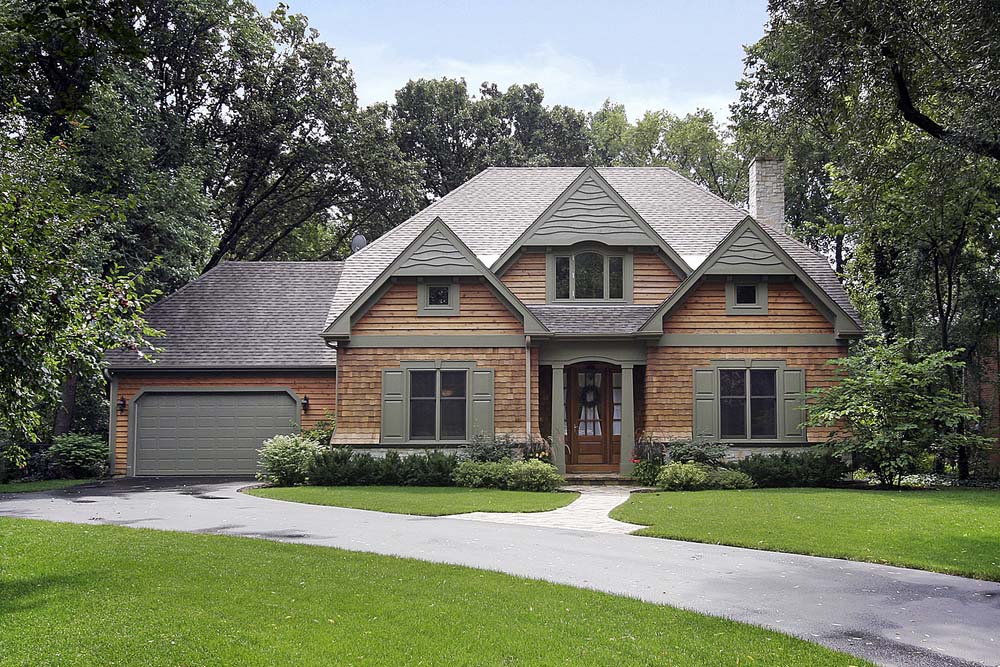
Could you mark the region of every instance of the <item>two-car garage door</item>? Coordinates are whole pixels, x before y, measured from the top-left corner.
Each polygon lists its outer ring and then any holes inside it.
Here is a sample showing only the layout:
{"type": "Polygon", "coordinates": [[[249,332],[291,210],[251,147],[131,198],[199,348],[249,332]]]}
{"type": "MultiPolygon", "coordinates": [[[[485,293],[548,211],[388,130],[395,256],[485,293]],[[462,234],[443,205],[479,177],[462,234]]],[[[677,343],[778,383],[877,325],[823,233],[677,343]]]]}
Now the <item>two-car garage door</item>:
{"type": "Polygon", "coordinates": [[[258,450],[265,439],[297,430],[297,402],[285,391],[201,391],[197,392],[148,392],[140,396],[135,402],[136,428],[133,445],[133,474],[139,476],[166,475],[252,475],[257,469],[258,450]]]}

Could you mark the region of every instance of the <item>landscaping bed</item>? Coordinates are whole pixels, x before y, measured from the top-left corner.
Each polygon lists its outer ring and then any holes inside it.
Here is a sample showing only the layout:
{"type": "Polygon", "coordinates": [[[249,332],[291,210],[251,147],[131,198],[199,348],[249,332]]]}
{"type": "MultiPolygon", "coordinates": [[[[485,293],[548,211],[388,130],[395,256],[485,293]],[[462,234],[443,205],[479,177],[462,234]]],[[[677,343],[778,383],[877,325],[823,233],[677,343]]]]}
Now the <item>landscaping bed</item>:
{"type": "Polygon", "coordinates": [[[967,489],[886,491],[841,489],[757,489],[737,491],[706,491],[633,494],[629,501],[611,512],[613,519],[649,526],[635,533],[642,535],[889,564],[996,581],[1000,579],[1000,493],[991,490],[967,489]]]}
{"type": "Polygon", "coordinates": [[[13,482],[0,484],[0,494],[34,492],[57,490],[85,484],[92,483],[95,479],[56,479],[52,480],[28,481],[13,482]]]}
{"type": "Polygon", "coordinates": [[[739,623],[611,595],[473,569],[327,548],[234,537],[184,534],[142,529],[0,519],[0,654],[4,665],[56,666],[295,665],[393,666],[400,665],[631,665],[700,666],[775,665],[868,667],[870,663],[788,636],[739,623]]]}
{"type": "Polygon", "coordinates": [[[552,510],[567,505],[577,498],[580,494],[568,492],[555,493],[455,487],[348,486],[328,487],[314,486],[294,487],[259,487],[246,490],[251,495],[279,500],[413,515],[438,516],[480,511],[487,512],[538,512],[552,510]]]}

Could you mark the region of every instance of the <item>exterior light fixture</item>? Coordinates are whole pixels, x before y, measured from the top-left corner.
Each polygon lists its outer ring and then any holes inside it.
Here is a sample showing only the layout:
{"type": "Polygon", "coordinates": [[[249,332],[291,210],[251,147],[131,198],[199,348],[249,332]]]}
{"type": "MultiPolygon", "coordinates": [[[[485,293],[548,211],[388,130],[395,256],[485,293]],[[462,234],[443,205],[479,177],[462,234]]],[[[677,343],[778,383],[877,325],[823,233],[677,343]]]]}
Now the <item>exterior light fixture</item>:
{"type": "Polygon", "coordinates": [[[304,395],[301,402],[302,412],[304,413],[308,411],[309,405],[309,399],[308,395],[304,395]]]}
{"type": "Polygon", "coordinates": [[[125,415],[127,408],[127,403],[125,397],[120,397],[117,402],[117,411],[119,415],[125,415]]]}

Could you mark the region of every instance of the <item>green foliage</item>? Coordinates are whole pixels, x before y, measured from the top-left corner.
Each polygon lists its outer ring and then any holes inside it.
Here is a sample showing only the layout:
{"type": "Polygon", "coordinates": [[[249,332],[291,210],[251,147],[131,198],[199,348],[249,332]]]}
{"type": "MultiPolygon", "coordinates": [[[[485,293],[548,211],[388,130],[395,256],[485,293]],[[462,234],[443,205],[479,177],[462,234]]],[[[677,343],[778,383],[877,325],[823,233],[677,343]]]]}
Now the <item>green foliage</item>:
{"type": "Polygon", "coordinates": [[[724,468],[718,468],[710,472],[706,488],[725,490],[738,490],[754,488],[756,485],[753,479],[747,474],[741,471],[724,468]]]}
{"type": "Polygon", "coordinates": [[[758,487],[821,487],[832,486],[843,482],[849,470],[842,457],[827,449],[821,449],[795,453],[783,452],[776,454],[753,454],[732,464],[734,468],[750,476],[758,487]]]}
{"type": "Polygon", "coordinates": [[[148,339],[157,334],[140,317],[149,297],[140,296],[143,291],[143,275],[126,273],[114,265],[102,273],[99,263],[108,248],[107,232],[129,203],[104,196],[73,194],[69,182],[78,171],[77,159],[69,145],[60,140],[46,141],[18,110],[0,115],[0,248],[0,322],[0,428],[12,441],[5,451],[17,468],[25,464],[25,451],[16,445],[37,441],[43,425],[43,406],[57,400],[62,379],[71,371],[97,378],[104,349],[126,346],[142,354],[154,350],[148,339]]]}
{"type": "Polygon", "coordinates": [[[515,459],[518,454],[518,442],[509,434],[495,434],[475,433],[471,439],[468,445],[462,447],[459,454],[460,459],[481,462],[495,462],[515,459]]]}
{"type": "Polygon", "coordinates": [[[951,455],[959,448],[975,449],[986,444],[986,439],[974,433],[979,411],[967,404],[961,396],[949,388],[948,375],[964,367],[954,352],[919,353],[912,350],[908,341],[886,344],[876,340],[869,340],[850,356],[832,361],[841,377],[837,384],[812,391],[807,424],[816,427],[829,427],[833,429],[828,441],[838,453],[853,456],[855,464],[872,470],[884,485],[893,485],[903,476],[916,470],[927,452],[951,455]]]}
{"type": "Polygon", "coordinates": [[[531,491],[553,491],[565,484],[565,480],[560,476],[554,466],[536,459],[521,461],[512,461],[508,460],[480,462],[469,460],[463,461],[456,467],[453,478],[456,485],[474,488],[490,488],[531,491]]]}
{"type": "Polygon", "coordinates": [[[536,459],[521,461],[516,461],[510,464],[510,469],[506,488],[512,490],[552,492],[556,490],[561,486],[565,484],[565,480],[552,465],[536,459]]]}
{"type": "Polygon", "coordinates": [[[666,443],[659,440],[647,433],[643,433],[636,441],[634,446],[632,462],[637,464],[641,462],[649,462],[658,466],[666,461],[667,457],[666,443]]]}
{"type": "Polygon", "coordinates": [[[330,441],[336,430],[336,423],[332,414],[327,412],[324,420],[318,422],[312,427],[302,431],[303,435],[312,439],[319,444],[324,446],[329,445],[330,441]]]}
{"type": "Polygon", "coordinates": [[[662,464],[646,460],[639,460],[634,466],[632,477],[645,486],[651,486],[655,485],[658,474],[662,464]]]}
{"type": "Polygon", "coordinates": [[[43,454],[47,469],[47,477],[58,479],[76,479],[102,477],[108,473],[109,450],[106,437],[71,433],[55,437],[53,443],[43,454]]]}
{"type": "Polygon", "coordinates": [[[278,435],[264,442],[258,453],[262,470],[256,477],[268,483],[281,486],[290,486],[305,483],[314,460],[323,450],[314,439],[304,434],[278,435]]]}
{"type": "Polygon", "coordinates": [[[689,463],[696,463],[714,467],[721,465],[728,452],[728,446],[724,443],[685,439],[677,439],[666,442],[666,449],[670,462],[689,463]]]}
{"type": "Polygon", "coordinates": [[[707,488],[711,469],[701,464],[672,462],[661,467],[656,478],[656,486],[667,491],[684,491],[699,490],[707,488]]]}
{"type": "Polygon", "coordinates": [[[313,458],[307,474],[309,485],[332,486],[399,485],[404,486],[450,486],[454,484],[452,477],[458,463],[457,458],[453,455],[435,451],[410,454],[404,457],[394,452],[389,452],[383,457],[376,457],[366,452],[360,452],[345,447],[341,448],[322,448],[319,454],[313,458]]]}
{"type": "Polygon", "coordinates": [[[487,488],[506,489],[511,469],[511,464],[510,460],[498,461],[484,461],[464,460],[459,463],[453,475],[454,482],[459,486],[474,488],[487,488]]]}

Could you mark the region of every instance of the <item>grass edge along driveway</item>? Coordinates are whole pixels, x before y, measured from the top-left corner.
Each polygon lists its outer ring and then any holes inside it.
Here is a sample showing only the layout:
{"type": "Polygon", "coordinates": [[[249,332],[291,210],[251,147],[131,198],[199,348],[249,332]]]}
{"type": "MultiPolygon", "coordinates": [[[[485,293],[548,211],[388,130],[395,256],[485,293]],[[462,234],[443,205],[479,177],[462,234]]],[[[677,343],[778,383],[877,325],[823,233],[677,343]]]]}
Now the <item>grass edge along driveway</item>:
{"type": "Polygon", "coordinates": [[[68,488],[91,483],[95,481],[94,479],[59,479],[55,480],[48,480],[25,482],[13,482],[0,484],[0,494],[7,494],[48,491],[68,488]]]}
{"type": "Polygon", "coordinates": [[[612,595],[475,569],[315,546],[280,543],[259,539],[0,518],[0,641],[4,665],[71,666],[265,665],[292,664],[308,667],[335,664],[363,667],[409,665],[570,665],[583,667],[615,664],[684,667],[766,665],[870,667],[870,663],[791,637],[741,623],[612,595]]]}
{"type": "Polygon", "coordinates": [[[285,501],[412,515],[440,516],[480,511],[487,512],[540,512],[561,508],[579,497],[579,492],[535,492],[455,487],[375,486],[303,486],[299,487],[258,487],[245,490],[249,495],[285,501]]]}
{"type": "Polygon", "coordinates": [[[980,489],[905,490],[891,491],[839,489],[755,489],[743,491],[711,491],[632,494],[629,501],[610,512],[613,518],[646,526],[633,534],[894,565],[1000,582],[1000,491],[980,489]]]}

